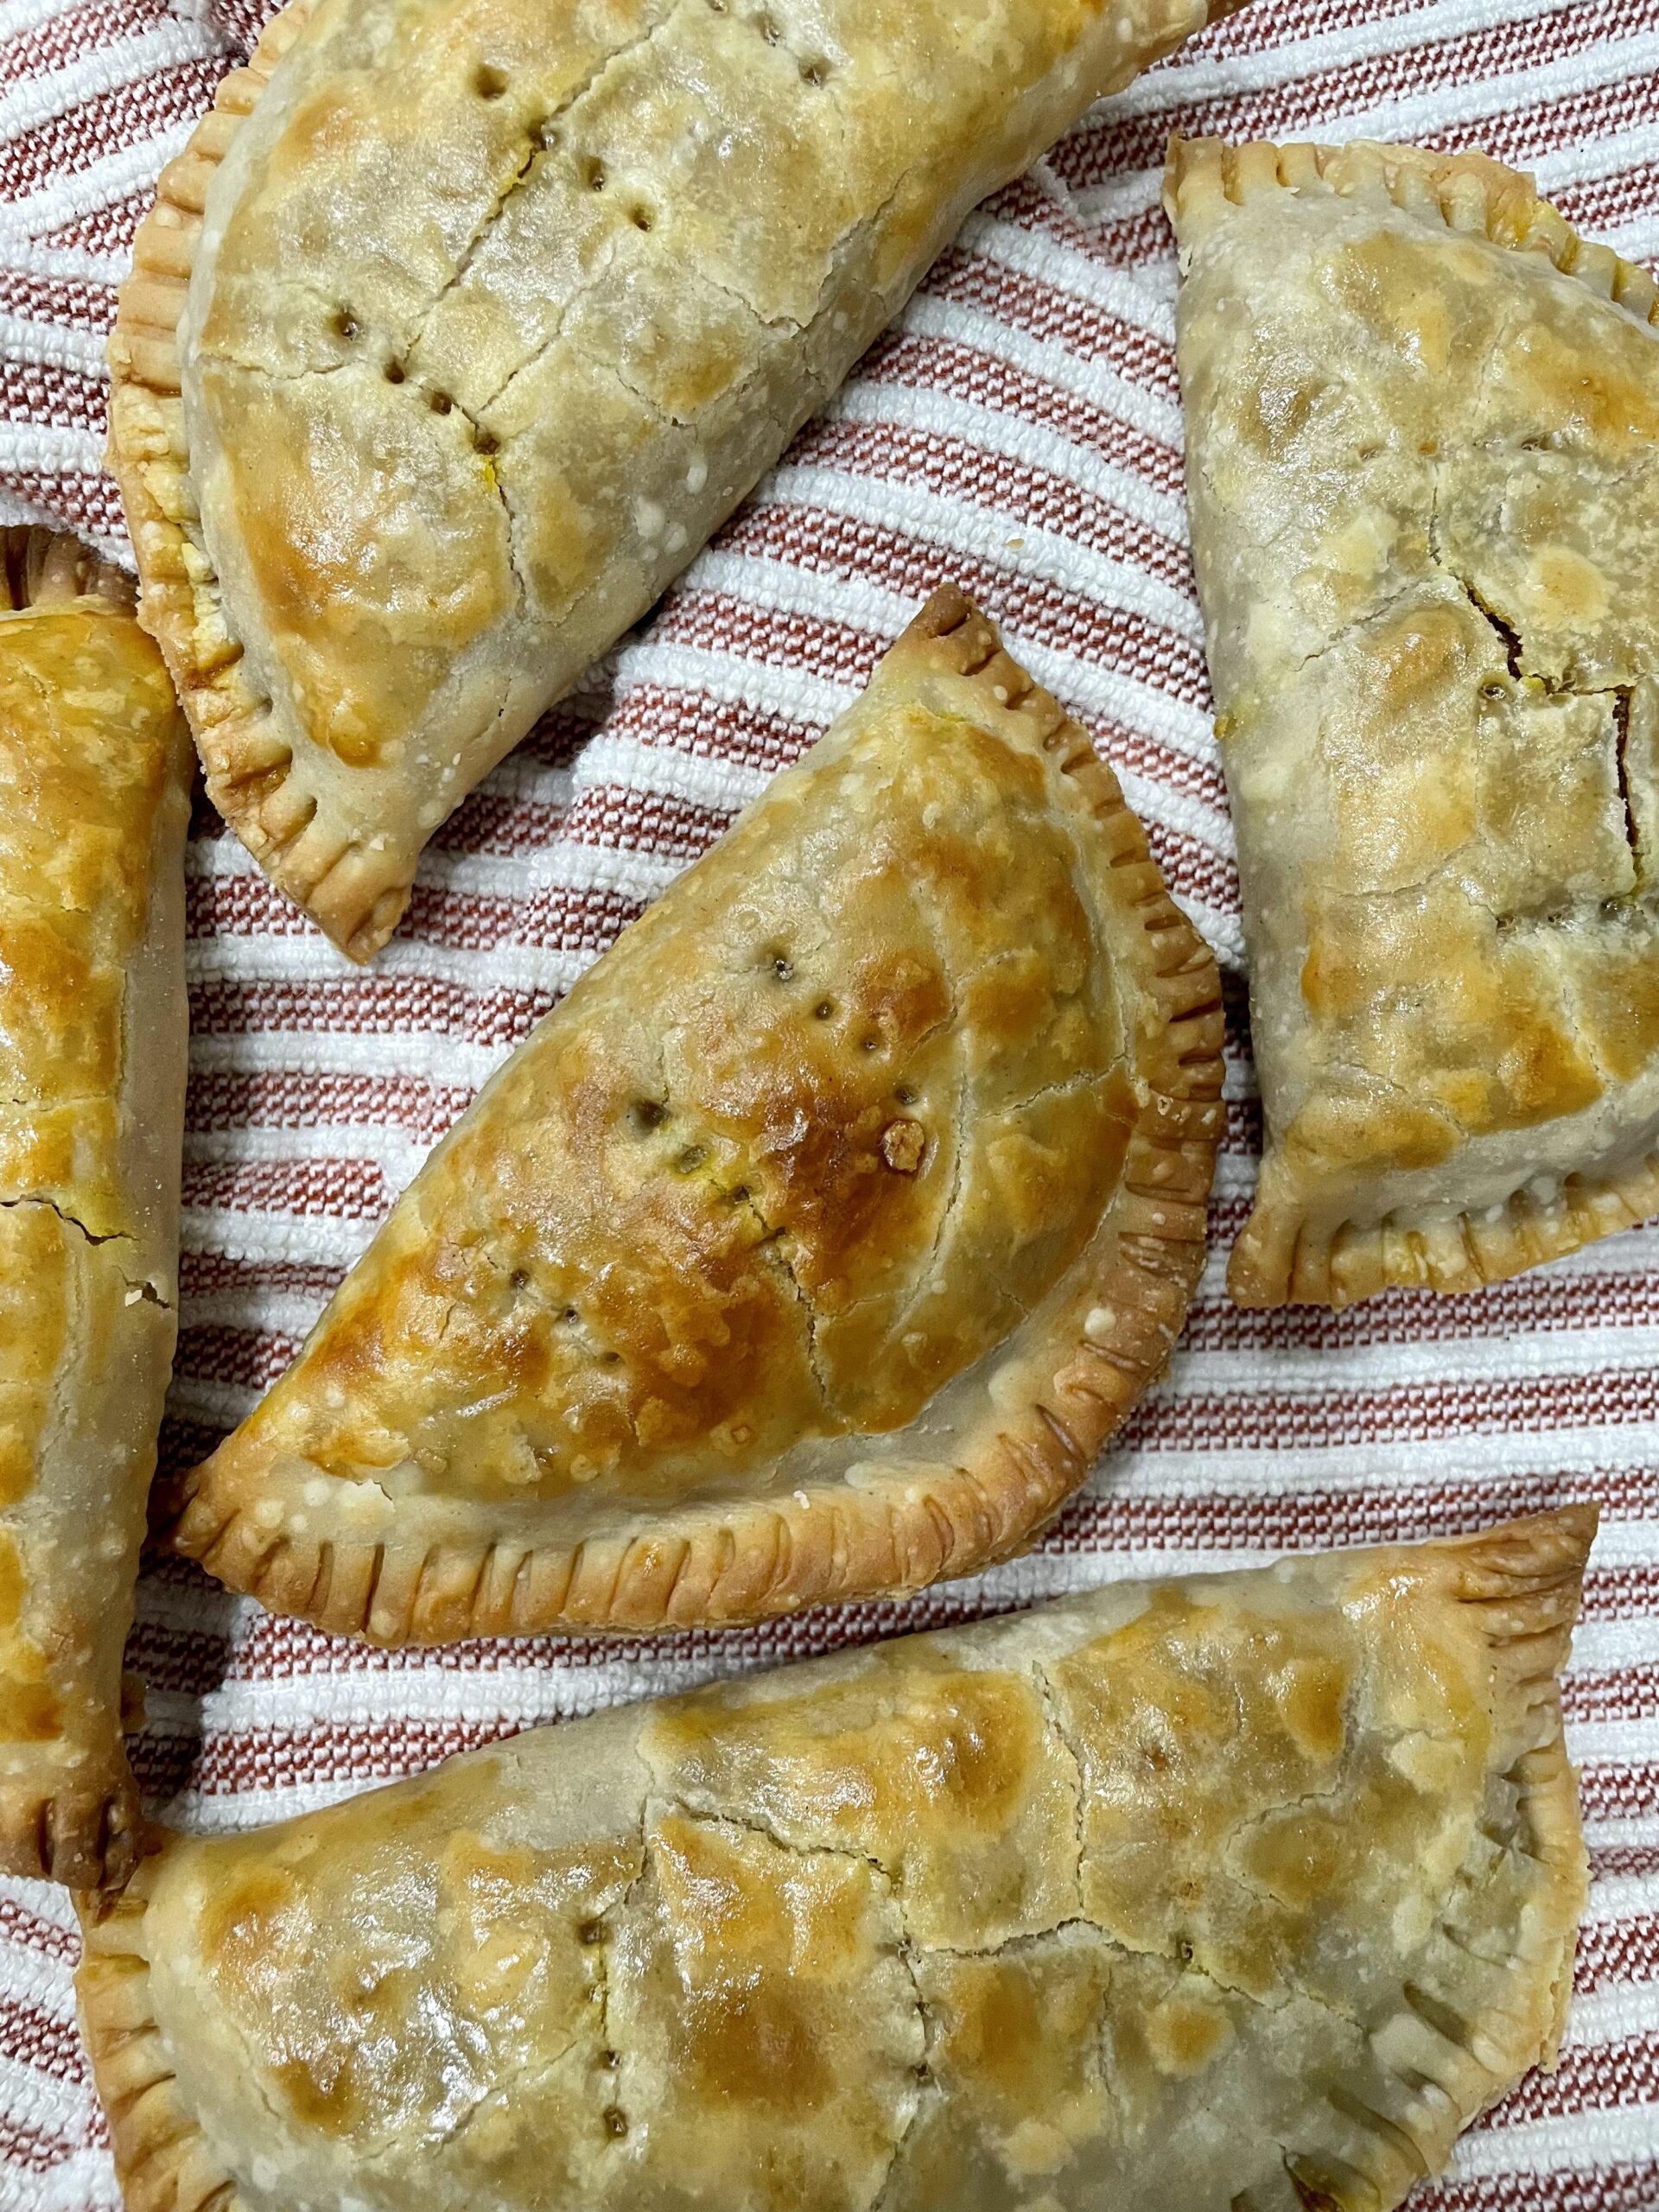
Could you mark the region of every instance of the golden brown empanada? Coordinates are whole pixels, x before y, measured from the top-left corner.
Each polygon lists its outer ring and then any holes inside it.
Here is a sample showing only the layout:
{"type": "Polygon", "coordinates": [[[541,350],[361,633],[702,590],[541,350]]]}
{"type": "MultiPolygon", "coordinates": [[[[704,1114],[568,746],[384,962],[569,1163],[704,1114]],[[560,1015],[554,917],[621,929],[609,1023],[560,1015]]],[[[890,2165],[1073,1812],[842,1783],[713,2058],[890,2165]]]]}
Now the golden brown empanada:
{"type": "Polygon", "coordinates": [[[1445,2161],[1457,2132],[1534,2065],[1554,2061],[1586,1875],[1557,1687],[1596,1515],[1578,1507],[1454,1541],[1300,1558],[1257,1572],[1111,1586],[1035,1612],[896,1643],[528,1734],[335,1808],[236,1838],[167,1838],[118,1904],[88,1916],[81,2012],[130,2212],[1386,2212],[1445,2161]]]}
{"type": "Polygon", "coordinates": [[[130,586],[67,538],[17,529],[0,532],[0,1869],[89,1886],[124,1878],[136,1856],[139,1806],[122,1745],[122,1653],[174,1341],[181,1136],[186,1059],[182,851],[194,760],[162,657],[132,618],[130,586]]]}
{"type": "Polygon", "coordinates": [[[1458,1291],[1511,1274],[1638,1219],[1659,1205],[1659,346],[1652,278],[1576,236],[1522,178],[1480,156],[1357,144],[1339,150],[1199,143],[1173,148],[1166,189],[1185,264],[1179,324],[1194,547],[1243,886],[1255,1039],[1269,1137],[1254,1212],[1233,1252],[1229,1284],[1240,1304],[1348,1303],[1392,1283],[1458,1291]]]}
{"type": "Polygon", "coordinates": [[[742,1620],[963,1573],[1018,1549],[1065,1499],[1170,1350],[1198,1271],[1218,1116],[1220,1016],[1214,963],[1167,896],[1141,830],[1082,730],[999,647],[995,629],[950,589],[939,593],[879,666],[864,696],[616,945],[519,1049],[420,1172],[283,1380],[189,1483],[176,1544],[272,1607],[390,1643],[581,1624],[634,1628],[742,1620]]]}
{"type": "Polygon", "coordinates": [[[977,200],[1031,162],[1083,111],[1205,22],[1207,0],[292,0],[162,181],[112,337],[111,448],[143,580],[143,618],[162,641],[192,720],[214,799],[270,875],[353,957],[367,958],[392,930],[431,832],[551,702],[645,609],[849,371],[977,200]]]}

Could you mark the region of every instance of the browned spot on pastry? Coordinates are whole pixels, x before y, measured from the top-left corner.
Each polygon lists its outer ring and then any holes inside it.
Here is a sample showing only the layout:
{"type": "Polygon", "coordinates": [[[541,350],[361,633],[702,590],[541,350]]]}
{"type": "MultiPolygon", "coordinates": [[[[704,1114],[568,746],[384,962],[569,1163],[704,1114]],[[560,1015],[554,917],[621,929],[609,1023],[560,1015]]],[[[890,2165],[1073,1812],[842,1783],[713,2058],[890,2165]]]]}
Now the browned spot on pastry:
{"type": "Polygon", "coordinates": [[[782,1982],[773,1980],[752,1987],[738,1986],[694,1993],[688,2001],[684,2023],[689,2069],[701,2092],[712,2098],[810,2112],[821,2107],[832,2093],[833,2079],[817,2044],[812,2019],[782,1982]]]}
{"type": "Polygon", "coordinates": [[[331,2135],[344,2136],[359,2126],[365,2109],[353,2052],[336,2048],[305,2058],[280,2063],[273,2067],[272,2074],[302,2121],[331,2135]]]}
{"type": "Polygon", "coordinates": [[[890,1168],[899,1173],[913,1174],[920,1166],[926,1149],[926,1133],[921,1123],[907,1117],[899,1117],[888,1124],[881,1133],[880,1146],[882,1156],[890,1168]]]}
{"type": "Polygon", "coordinates": [[[227,1883],[203,1911],[200,1938],[201,1955],[208,1966],[219,1966],[233,1976],[245,1976],[265,1959],[271,1945],[276,1922],[292,1914],[302,1900],[299,1884],[292,1874],[280,1867],[257,1861],[233,1881],[227,1883]]]}
{"type": "Polygon", "coordinates": [[[14,1742],[48,1742],[62,1732],[63,1703],[48,1684],[36,1681],[19,1680],[0,1659],[0,1737],[14,1742]]]}
{"type": "Polygon", "coordinates": [[[1202,1984],[1196,1989],[1179,1986],[1147,2013],[1145,2033],[1148,2053],[1160,2073],[1181,2077],[1200,2072],[1218,2056],[1231,2038],[1231,2023],[1216,1996],[1200,1993],[1202,1984]]]}

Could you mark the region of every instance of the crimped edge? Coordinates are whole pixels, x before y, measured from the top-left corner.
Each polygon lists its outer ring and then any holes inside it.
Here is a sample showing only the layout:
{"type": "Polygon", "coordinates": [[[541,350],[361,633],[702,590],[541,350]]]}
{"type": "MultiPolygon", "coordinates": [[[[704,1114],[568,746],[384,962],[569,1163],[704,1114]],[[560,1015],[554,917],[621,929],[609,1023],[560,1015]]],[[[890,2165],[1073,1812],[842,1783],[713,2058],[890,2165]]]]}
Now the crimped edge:
{"type": "MultiPolygon", "coordinates": [[[[1550,1886],[1522,1929],[1522,1945],[1509,1962],[1519,2002],[1478,2021],[1479,2053],[1402,1990],[1402,2011],[1391,2031],[1400,2077],[1415,2087],[1409,2129],[1377,2114],[1371,2183],[1395,2202],[1422,2170],[1443,2166],[1457,2134],[1534,2065],[1554,2068],[1566,2017],[1577,1930],[1588,1888],[1574,1774],[1562,1745],[1559,1672],[1567,1657],[1598,1514],[1593,1504],[1576,1504],[1461,1538],[1323,1556],[1404,1567],[1446,1603],[1473,1612],[1491,1662],[1494,1714],[1529,1745],[1510,1768],[1528,1852],[1548,1871],[1550,1886]]],[[[240,2212],[245,2202],[182,2097],[154,2009],[146,1933],[146,1911],[162,1861],[150,1858],[118,1898],[79,1898],[86,1953],[76,1978],[79,2017],[128,2212],[240,2212]]]]}
{"type": "Polygon", "coordinates": [[[256,108],[281,60],[306,29],[316,0],[291,0],[267,25],[248,63],[226,77],[183,151],[162,170],[154,205],[136,234],[132,271],[120,289],[107,355],[112,382],[106,462],[119,487],[142,584],[139,619],[160,645],[184,707],[206,771],[207,795],[269,877],[354,961],[369,960],[391,933],[406,906],[410,885],[388,880],[389,861],[321,820],[318,793],[283,734],[231,629],[219,580],[207,552],[190,478],[190,455],[183,412],[180,333],[207,193],[242,124],[256,108]]]}
{"type": "Polygon", "coordinates": [[[1530,1742],[1512,1770],[1529,1830],[1531,1852],[1556,1877],[1549,1901],[1555,1910],[1530,1926],[1531,1961],[1553,1963],[1550,1984],[1535,2013],[1515,2022],[1508,2059],[1517,2073],[1535,2063],[1550,2071],[1555,2067],[1570,2001],[1577,1933],[1588,1893],[1588,1867],[1578,1802],[1578,1777],[1566,1751],[1560,1677],[1567,1659],[1581,1604],[1583,1580],[1599,1520],[1599,1507],[1585,1500],[1446,1544],[1447,1554],[1457,1568],[1454,1596],[1461,1606],[1478,1608],[1502,1705],[1530,1742]]]}
{"type": "MultiPolygon", "coordinates": [[[[127,1878],[137,1859],[143,1815],[139,1793],[122,1748],[122,1717],[110,1715],[110,1745],[66,1779],[50,1779],[52,1756],[62,1736],[35,1747],[41,1755],[41,1773],[35,1782],[19,1777],[0,1788],[0,1871],[22,1878],[50,1879],[79,1890],[118,1885],[127,1878]]],[[[0,623],[37,611],[67,609],[91,600],[116,613],[131,615],[132,582],[124,571],[70,534],[41,525],[0,527],[0,623]]]]}
{"type": "Polygon", "coordinates": [[[229,1505],[215,1491],[213,1457],[185,1478],[170,1503],[172,1548],[274,1611],[387,1646],[571,1628],[647,1632],[693,1625],[746,1624],[830,1601],[904,1592],[994,1564],[1022,1549],[1074,1491],[1146,1388],[1163,1371],[1204,1265],[1207,1202],[1222,1121],[1222,1013],[1217,963],[1201,938],[1170,899],[1142,829],[1083,728],[1003,651],[996,627],[953,585],[936,592],[887,657],[980,683],[999,714],[1017,712],[1084,797],[1103,841],[1112,958],[1156,1019],[1127,1025],[1145,1095],[1103,1227],[1110,1233],[1085,1329],[1055,1364],[1048,1393],[921,1487],[914,1470],[885,1491],[791,1494],[734,1511],[708,1509],[672,1533],[628,1533],[549,1547],[482,1538],[402,1553],[395,1543],[341,1542],[265,1524],[253,1499],[229,1505]]]}
{"type": "Polygon", "coordinates": [[[79,2018],[99,2098],[108,2122],[116,2170],[127,2212],[236,2212],[244,2202],[232,2177],[211,2152],[199,2124],[180,2093],[162,2031],[155,2018],[146,1942],[146,1909],[160,1860],[146,1859],[119,1897],[78,1897],[84,1942],[83,1960],[75,1977],[79,2018]]]}
{"type": "MultiPolygon", "coordinates": [[[[1589,1888],[1575,1776],[1564,1748],[1559,1674],[1567,1659],[1599,1510],[1592,1503],[1579,1503],[1462,1537],[1386,1548],[1369,1555],[1420,1605],[1474,1632],[1490,1669],[1487,1698],[1495,1729],[1493,1770],[1515,1789],[1513,1832],[1502,1840],[1541,1868],[1541,1878],[1514,1929],[1511,1955],[1484,1962],[1505,1975],[1503,2000],[1464,2020],[1409,1981],[1402,1981],[1394,2017],[1375,2018],[1369,2037],[1375,2059],[1397,2086],[1384,2111],[1354,2098],[1336,2107],[1351,2130],[1348,2152],[1358,2170],[1338,2159],[1343,2180],[1369,2184],[1368,2203],[1398,2205],[1419,2180],[1444,2170],[1458,2135],[1535,2067],[1554,2070],[1566,2021],[1577,1935],[1589,1888]]],[[[1307,2202],[1326,2202],[1325,2171],[1316,2151],[1305,2157],[1287,2145],[1288,2175],[1308,2186],[1307,2202]]],[[[1452,1946],[1465,1948],[1449,1899],[1438,1930],[1452,1946]]]]}
{"type": "Polygon", "coordinates": [[[1341,147],[1256,141],[1237,145],[1215,138],[1185,139],[1176,134],[1168,143],[1163,189],[1164,206],[1185,246],[1234,207],[1272,192],[1325,190],[1341,198],[1378,188],[1402,211],[1509,250],[1544,254],[1554,267],[1650,325],[1659,325],[1659,282],[1608,247],[1586,239],[1538,193],[1533,178],[1474,149],[1444,155],[1409,146],[1357,139],[1341,147]]]}
{"type": "Polygon", "coordinates": [[[1573,1173],[1548,1198],[1524,1185],[1496,1207],[1460,1212],[1399,1210],[1373,1224],[1339,1217],[1314,1227],[1316,1209],[1294,1190],[1281,1195],[1276,1185],[1291,1179],[1274,1152],[1264,1159],[1255,1205],[1230,1254],[1226,1282],[1231,1301],[1241,1308],[1259,1310],[1298,1302],[1340,1310],[1391,1287],[1452,1294],[1478,1290],[1566,1255],[1659,1213],[1659,1148],[1626,1167],[1602,1173],[1573,1173]]]}
{"type": "Polygon", "coordinates": [[[115,1890],[128,1879],[140,1856],[143,1817],[139,1792],[123,1750],[120,1716],[111,1714],[108,1725],[112,1742],[66,1779],[54,1777],[48,1758],[67,1741],[61,1735],[35,1748],[48,1755],[37,1782],[19,1777],[0,1787],[0,1872],[24,1879],[51,1880],[77,1891],[115,1890]]]}
{"type": "MultiPolygon", "coordinates": [[[[1300,1191],[1281,1155],[1268,1147],[1253,1210],[1230,1254],[1226,1286],[1234,1305],[1250,1310],[1300,1302],[1340,1309],[1393,1286],[1454,1294],[1478,1289],[1573,1251],[1659,1211],[1659,1149],[1623,1168],[1568,1175],[1555,1198],[1542,1199],[1522,1184],[1501,1205],[1452,1214],[1442,1208],[1401,1209],[1370,1224],[1339,1214],[1333,1219],[1300,1191]]],[[[1379,188],[1402,211],[1511,251],[1544,254],[1554,268],[1653,327],[1659,327],[1659,283],[1609,248],[1585,240],[1536,190],[1533,179],[1475,151],[1443,155],[1413,147],[1357,141],[1340,148],[1176,137],[1168,145],[1163,201],[1185,251],[1233,207],[1275,191],[1325,191],[1340,197],[1379,188]]]]}

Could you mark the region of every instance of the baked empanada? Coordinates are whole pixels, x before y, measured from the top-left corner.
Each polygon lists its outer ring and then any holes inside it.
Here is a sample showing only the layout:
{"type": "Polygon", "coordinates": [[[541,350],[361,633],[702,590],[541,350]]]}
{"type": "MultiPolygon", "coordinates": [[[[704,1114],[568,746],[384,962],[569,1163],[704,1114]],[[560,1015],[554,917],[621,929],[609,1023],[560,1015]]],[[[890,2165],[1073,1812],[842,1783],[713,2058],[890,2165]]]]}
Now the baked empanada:
{"type": "Polygon", "coordinates": [[[1659,1207],[1659,341],[1652,277],[1576,236],[1522,178],[1482,157],[1357,144],[1344,149],[1176,145],[1166,187],[1185,269],[1178,316],[1194,550],[1243,882],[1254,1033],[1269,1137],[1254,1212],[1233,1252],[1229,1284],[1240,1304],[1348,1303],[1391,1283],[1461,1291],[1573,1249],[1659,1207]]]}
{"type": "Polygon", "coordinates": [[[964,1573],[1017,1549],[1081,1482],[1102,1444],[1166,1358],[1199,1269],[1219,1109],[1219,990],[1212,959],[1167,897],[1139,826],[1082,730],[1001,650],[992,625],[946,589],[883,659],[861,699],[619,942],[501,1069],[408,1189],[283,1380],[188,1483],[177,1546],[273,1608],[387,1643],[542,1630],[559,1623],[635,1628],[743,1619],[964,1573]]]}
{"type": "Polygon", "coordinates": [[[354,957],[371,956],[402,913],[417,857],[434,830],[547,705],[646,609],[844,375],[980,198],[1033,161],[1097,96],[1117,88],[1205,22],[1207,0],[1125,0],[1109,8],[1020,0],[293,0],[225,86],[140,232],[113,338],[111,463],[121,483],[152,626],[188,705],[214,800],[266,871],[354,957]]]}
{"type": "Polygon", "coordinates": [[[131,616],[130,586],[68,539],[18,529],[0,532],[0,1869],[89,1886],[124,1878],[135,1856],[140,1809],[122,1743],[123,1651],[174,1341],[180,1158],[187,1045],[183,955],[183,847],[194,759],[161,655],[131,616]]]}
{"type": "Polygon", "coordinates": [[[1578,1507],[1455,1541],[1294,1559],[1258,1572],[1111,1586],[1038,1611],[887,1644],[520,1737],[335,1808],[236,1838],[167,1838],[118,1904],[88,1918],[81,2012],[130,2211],[315,2212],[1385,2212],[1444,2162],[1458,2130],[1558,2047],[1586,1875],[1557,1688],[1596,1515],[1578,1507]]]}

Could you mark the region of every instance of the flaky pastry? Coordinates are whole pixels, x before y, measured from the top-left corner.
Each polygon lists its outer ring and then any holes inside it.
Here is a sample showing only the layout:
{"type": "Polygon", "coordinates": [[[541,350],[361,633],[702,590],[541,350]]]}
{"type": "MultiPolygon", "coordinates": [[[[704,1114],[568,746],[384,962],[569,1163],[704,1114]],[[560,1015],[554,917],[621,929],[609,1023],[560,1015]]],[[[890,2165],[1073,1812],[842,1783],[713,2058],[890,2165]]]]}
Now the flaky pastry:
{"type": "Polygon", "coordinates": [[[112,340],[111,448],[143,582],[143,614],[162,644],[191,718],[214,799],[265,870],[354,957],[371,956],[397,924],[421,849],[437,825],[552,700],[651,605],[888,321],[976,201],[1034,160],[1082,112],[1205,22],[1205,0],[292,0],[171,167],[138,238],[112,340]]]}
{"type": "Polygon", "coordinates": [[[194,764],[187,731],[159,652],[131,616],[130,585],[67,538],[28,529],[0,531],[0,1869],[89,1886],[123,1878],[134,1859],[140,1809],[123,1748],[123,1652],[174,1340],[180,1160],[187,1041],[183,961],[183,848],[194,764]]]}
{"type": "Polygon", "coordinates": [[[1356,143],[1340,150],[1199,143],[1173,149],[1166,190],[1185,265],[1179,322],[1194,547],[1243,886],[1255,1040],[1269,1137],[1254,1212],[1233,1252],[1229,1283],[1241,1304],[1348,1303],[1391,1284],[1462,1291],[1570,1250],[1659,1207],[1659,340],[1652,277],[1576,236],[1525,179],[1483,157],[1356,143]]]}
{"type": "Polygon", "coordinates": [[[1220,1017],[1215,964],[1166,893],[1140,827],[1083,731],[1000,647],[995,627],[949,588],[938,594],[879,665],[865,694],[615,945],[495,1076],[403,1197],[284,1377],[186,1485],[175,1543],[273,1608],[390,1643],[576,1625],[635,1628],[746,1619],[966,1572],[1019,1548],[1071,1492],[1170,1350],[1199,1269],[1218,1116],[1220,1017]]]}
{"type": "Polygon", "coordinates": [[[1595,1512],[1580,1506],[1453,1541],[1300,1558],[1255,1572],[1115,1586],[1032,1613],[891,1643],[525,1735],[333,1809],[233,1838],[167,1837],[118,1904],[87,1915],[81,2012],[130,2212],[1386,2212],[1446,2161],[1456,2133],[1531,2067],[1554,2062],[1586,1879],[1573,1775],[1562,1747],[1558,1689],[1595,1512]]]}

